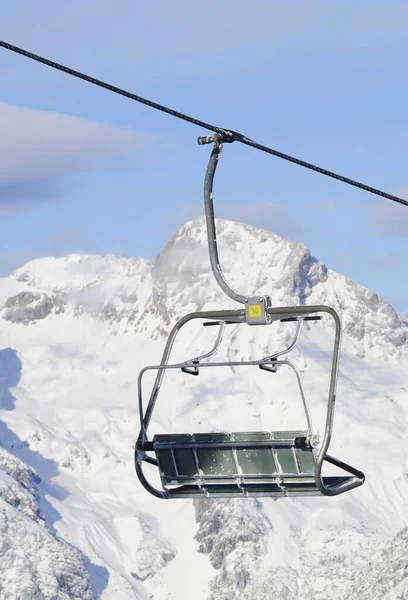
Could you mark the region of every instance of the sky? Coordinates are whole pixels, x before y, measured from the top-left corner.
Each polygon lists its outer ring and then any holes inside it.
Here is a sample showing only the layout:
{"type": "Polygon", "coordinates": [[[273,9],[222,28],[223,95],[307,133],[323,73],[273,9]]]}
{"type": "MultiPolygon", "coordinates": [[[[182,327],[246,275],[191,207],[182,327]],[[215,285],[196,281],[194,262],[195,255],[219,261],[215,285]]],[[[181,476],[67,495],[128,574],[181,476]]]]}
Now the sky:
{"type": "MultiPolygon", "coordinates": [[[[135,0],[72,0],[67,4],[47,0],[20,0],[0,6],[1,39],[199,119],[240,132],[262,144],[408,199],[407,143],[408,67],[408,5],[407,1],[345,0],[341,1],[209,0],[202,4],[185,0],[146,2],[135,0]]],[[[210,148],[197,146],[196,137],[208,132],[0,48],[0,276],[6,275],[32,258],[78,252],[109,253],[154,258],[180,225],[203,213],[203,181],[210,148]]],[[[408,209],[234,142],[224,148],[214,190],[215,216],[250,223],[307,245],[320,261],[385,297],[400,315],[408,312],[407,258],[408,242],[408,209]]]]}

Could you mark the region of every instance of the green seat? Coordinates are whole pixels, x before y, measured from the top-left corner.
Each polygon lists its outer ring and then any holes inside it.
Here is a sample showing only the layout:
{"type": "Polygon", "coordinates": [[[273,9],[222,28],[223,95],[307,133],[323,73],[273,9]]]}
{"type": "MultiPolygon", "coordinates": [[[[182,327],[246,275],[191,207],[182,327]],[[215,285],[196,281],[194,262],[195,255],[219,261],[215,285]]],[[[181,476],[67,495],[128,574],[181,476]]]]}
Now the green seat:
{"type": "Polygon", "coordinates": [[[314,469],[315,461],[311,448],[301,444],[295,444],[295,439],[306,437],[306,431],[288,431],[284,432],[261,432],[207,433],[156,435],[152,441],[156,454],[161,477],[164,484],[175,485],[195,484],[203,487],[207,484],[225,486],[218,491],[228,493],[226,486],[231,485],[235,491],[243,485],[265,484],[277,486],[278,493],[282,485],[304,485],[306,481],[314,482],[314,469]],[[287,442],[287,447],[282,447],[282,442],[287,442]]]}
{"type": "MultiPolygon", "coordinates": [[[[297,472],[303,474],[314,474],[315,462],[313,452],[310,446],[305,447],[285,448],[277,448],[275,451],[277,456],[277,460],[279,464],[279,472],[292,474],[297,472]]],[[[302,431],[284,431],[280,432],[275,432],[271,435],[277,440],[300,438],[306,436],[306,432],[302,431]]]]}
{"type": "MultiPolygon", "coordinates": [[[[240,470],[243,476],[254,476],[270,475],[276,472],[277,469],[272,449],[269,445],[268,447],[248,448],[236,448],[237,461],[240,467],[240,470]]],[[[270,441],[271,435],[267,432],[240,432],[232,434],[234,441],[244,442],[261,441],[270,441]]]]}
{"type": "Polygon", "coordinates": [[[219,442],[226,442],[230,441],[230,435],[226,433],[212,433],[208,434],[193,434],[194,442],[198,443],[196,451],[199,469],[199,474],[205,478],[219,478],[229,476],[232,478],[237,475],[237,470],[233,455],[232,449],[228,447],[216,448],[218,447],[210,447],[200,448],[200,444],[215,444],[219,442]]]}
{"type": "Polygon", "coordinates": [[[348,466],[331,457],[326,457],[327,461],[349,472],[351,476],[329,476],[315,481],[315,458],[312,448],[305,443],[307,435],[305,431],[281,431],[279,432],[256,432],[210,433],[156,435],[149,450],[155,451],[163,488],[167,498],[190,498],[215,497],[220,498],[247,497],[317,496],[322,494],[322,485],[326,489],[335,491],[354,481],[359,474],[355,475],[348,466]]]}
{"type": "Polygon", "coordinates": [[[193,449],[189,448],[177,448],[177,445],[184,443],[191,443],[191,434],[174,434],[170,435],[155,435],[154,442],[161,443],[171,444],[173,448],[167,448],[156,451],[157,458],[162,478],[165,482],[174,484],[194,482],[198,476],[197,464],[193,449]]]}

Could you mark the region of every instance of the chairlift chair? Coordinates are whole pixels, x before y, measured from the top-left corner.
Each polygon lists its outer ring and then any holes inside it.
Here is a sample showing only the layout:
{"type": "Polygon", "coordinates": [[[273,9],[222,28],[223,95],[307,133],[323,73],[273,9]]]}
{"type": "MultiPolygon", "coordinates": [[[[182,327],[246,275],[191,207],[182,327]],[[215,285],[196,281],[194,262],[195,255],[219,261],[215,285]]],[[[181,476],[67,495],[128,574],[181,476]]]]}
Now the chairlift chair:
{"type": "Polygon", "coordinates": [[[272,307],[268,296],[247,297],[235,292],[226,281],[219,263],[212,194],[214,177],[223,143],[231,140],[220,134],[198,138],[200,144],[214,143],[205,178],[204,193],[207,234],[211,267],[216,280],[225,293],[234,300],[244,305],[244,309],[197,312],[190,313],[179,320],[170,332],[160,365],[146,366],[140,373],[138,379],[138,395],[140,422],[140,430],[135,449],[135,466],[137,475],[144,488],[154,496],[164,499],[184,498],[279,497],[306,496],[335,496],[362,485],[365,477],[362,472],[327,454],[332,434],[340,350],[341,328],[339,316],[334,309],[323,305],[314,306],[272,307]],[[252,366],[273,373],[283,365],[290,366],[297,380],[308,429],[288,431],[226,432],[159,434],[149,439],[148,430],[158,397],[165,371],[171,369],[177,369],[188,375],[198,376],[201,368],[252,366]],[[299,371],[286,356],[296,347],[304,321],[321,319],[324,314],[331,316],[335,325],[335,334],[324,437],[319,448],[313,434],[312,421],[299,371]],[[226,327],[230,324],[259,325],[269,326],[277,321],[284,323],[296,321],[297,325],[293,340],[285,350],[251,361],[228,361],[210,362],[203,360],[210,358],[220,347],[226,327]],[[213,347],[207,353],[176,364],[168,363],[176,337],[183,326],[193,320],[201,320],[204,326],[215,326],[217,333],[213,347]],[[156,371],[156,377],[145,409],[142,394],[142,378],[147,371],[156,371]],[[156,466],[163,487],[159,490],[149,482],[143,470],[144,463],[156,466]],[[323,463],[329,463],[341,469],[344,474],[335,476],[322,476],[323,463]]]}

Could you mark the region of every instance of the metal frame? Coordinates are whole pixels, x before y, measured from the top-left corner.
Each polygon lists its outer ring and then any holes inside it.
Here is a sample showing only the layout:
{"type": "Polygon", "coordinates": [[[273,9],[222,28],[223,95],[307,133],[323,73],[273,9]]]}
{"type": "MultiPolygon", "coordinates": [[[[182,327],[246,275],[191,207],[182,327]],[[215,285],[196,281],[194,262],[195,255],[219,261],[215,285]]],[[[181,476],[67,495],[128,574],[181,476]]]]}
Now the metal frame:
{"type": "MultiPolygon", "coordinates": [[[[145,488],[158,498],[172,498],[171,489],[158,490],[149,483],[141,469],[144,461],[157,466],[157,461],[145,453],[155,449],[153,443],[149,442],[147,432],[156,403],[165,372],[169,369],[197,368],[197,359],[191,359],[182,363],[172,364],[168,362],[175,339],[180,330],[187,322],[197,319],[205,319],[211,321],[241,323],[245,322],[245,310],[227,311],[190,312],[173,327],[166,344],[160,365],[147,366],[139,373],[138,382],[139,410],[141,427],[135,450],[135,463],[137,475],[145,488]],[[157,373],[146,410],[144,412],[142,392],[142,380],[144,373],[155,369],[157,373]]],[[[335,335],[324,438],[317,454],[314,477],[315,484],[321,494],[333,496],[343,493],[364,484],[364,473],[342,462],[327,455],[332,435],[341,337],[341,328],[339,316],[334,309],[322,305],[313,306],[269,308],[268,312],[272,322],[290,317],[300,319],[318,313],[328,313],[335,321],[335,335]],[[324,460],[349,472],[353,477],[335,478],[335,485],[327,484],[321,472],[324,460]]],[[[293,364],[287,360],[278,360],[277,357],[287,353],[295,347],[300,334],[301,325],[298,324],[294,340],[285,350],[253,361],[225,361],[200,363],[199,368],[227,366],[256,366],[269,365],[274,366],[289,365],[295,373],[300,387],[303,405],[308,425],[308,431],[311,435],[311,419],[299,373],[293,364]]],[[[219,332],[215,345],[211,351],[202,357],[208,357],[215,353],[221,343],[219,332]]],[[[194,443],[186,443],[185,448],[198,448],[194,443]]],[[[222,442],[211,443],[211,447],[222,447],[222,442]]],[[[263,444],[254,442],[249,445],[256,447],[263,444]]],[[[187,497],[195,497],[190,493],[187,497]]],[[[233,447],[239,447],[234,442],[233,447]]],[[[201,497],[201,492],[196,496],[201,497]]]]}
{"type": "Polygon", "coordinates": [[[244,304],[246,303],[247,297],[233,290],[226,281],[220,264],[218,252],[213,202],[213,183],[216,170],[223,144],[224,138],[220,133],[213,136],[207,136],[198,138],[199,144],[205,144],[213,142],[213,147],[205,176],[204,187],[204,201],[206,224],[209,255],[212,271],[217,282],[223,291],[231,298],[237,302],[244,304]]]}
{"type": "MultiPolygon", "coordinates": [[[[257,365],[262,369],[274,372],[282,363],[292,368],[297,379],[308,426],[305,440],[309,448],[313,445],[312,438],[312,422],[299,372],[289,360],[278,360],[279,357],[289,353],[297,344],[304,320],[317,313],[328,313],[335,321],[335,334],[324,438],[320,447],[315,453],[315,466],[314,479],[316,487],[321,494],[331,496],[337,495],[364,484],[364,473],[336,459],[327,455],[332,435],[341,338],[341,326],[339,317],[334,309],[324,306],[307,306],[271,308],[269,296],[260,297],[262,317],[251,320],[248,309],[252,297],[242,295],[231,288],[225,278],[219,260],[213,202],[213,182],[223,143],[235,141],[221,134],[197,138],[200,145],[214,143],[206,172],[204,186],[204,203],[210,263],[214,277],[224,293],[235,301],[245,305],[245,309],[201,312],[195,312],[185,316],[177,322],[171,331],[165,347],[160,365],[146,367],[140,372],[138,380],[139,413],[141,426],[135,449],[135,465],[137,474],[143,486],[153,495],[160,498],[172,498],[171,490],[166,489],[163,481],[163,490],[158,490],[150,484],[143,473],[142,464],[146,462],[159,467],[157,460],[146,453],[155,450],[155,444],[148,440],[147,432],[162,383],[164,374],[167,369],[180,369],[193,375],[198,375],[200,368],[227,366],[257,365]],[[202,359],[212,356],[218,349],[221,343],[226,323],[246,323],[252,325],[268,325],[278,320],[299,320],[293,341],[286,349],[255,361],[201,363],[202,359]],[[176,336],[182,327],[192,319],[205,319],[217,322],[220,328],[213,348],[207,353],[178,364],[169,364],[169,359],[176,336]],[[142,377],[147,370],[156,370],[157,372],[147,407],[144,413],[142,394],[142,377]],[[324,478],[321,473],[324,461],[341,468],[352,476],[324,478]]],[[[260,491],[253,488],[253,495],[279,495],[274,489],[260,491]]],[[[270,475],[275,478],[275,486],[284,490],[275,474],[270,475]]],[[[202,495],[189,492],[185,497],[202,497],[202,495]]],[[[189,442],[185,447],[195,449],[197,445],[189,442]]],[[[220,444],[212,443],[211,447],[220,447],[220,444]]],[[[198,488],[202,488],[201,481],[197,481],[198,488]]],[[[234,442],[231,449],[239,447],[234,442]]],[[[254,441],[251,446],[258,446],[254,441]]]]}

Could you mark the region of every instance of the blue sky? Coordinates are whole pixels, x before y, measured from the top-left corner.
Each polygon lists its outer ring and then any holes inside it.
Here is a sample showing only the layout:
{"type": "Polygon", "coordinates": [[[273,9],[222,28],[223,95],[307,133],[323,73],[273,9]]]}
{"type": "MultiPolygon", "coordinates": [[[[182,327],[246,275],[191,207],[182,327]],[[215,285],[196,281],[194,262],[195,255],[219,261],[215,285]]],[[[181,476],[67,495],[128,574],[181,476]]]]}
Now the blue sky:
{"type": "MultiPolygon", "coordinates": [[[[408,2],[330,1],[208,0],[204,3],[158,0],[154,3],[125,0],[72,0],[68,3],[20,1],[4,3],[0,9],[1,39],[77,69],[208,122],[236,130],[264,144],[403,197],[408,197],[407,147],[408,63],[408,2]]],[[[115,253],[153,258],[180,224],[202,213],[202,186],[209,150],[196,144],[200,129],[0,49],[0,211],[1,215],[0,274],[6,274],[32,257],[72,252],[115,253]]],[[[400,314],[408,312],[407,260],[408,240],[408,209],[347,186],[235,143],[225,148],[215,185],[216,215],[261,226],[308,245],[315,257],[385,297],[400,314]]]]}

